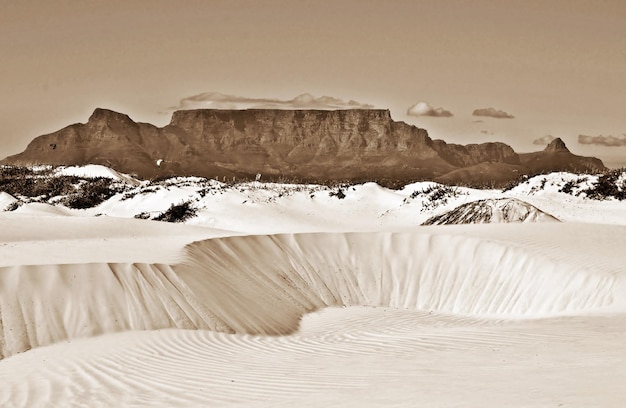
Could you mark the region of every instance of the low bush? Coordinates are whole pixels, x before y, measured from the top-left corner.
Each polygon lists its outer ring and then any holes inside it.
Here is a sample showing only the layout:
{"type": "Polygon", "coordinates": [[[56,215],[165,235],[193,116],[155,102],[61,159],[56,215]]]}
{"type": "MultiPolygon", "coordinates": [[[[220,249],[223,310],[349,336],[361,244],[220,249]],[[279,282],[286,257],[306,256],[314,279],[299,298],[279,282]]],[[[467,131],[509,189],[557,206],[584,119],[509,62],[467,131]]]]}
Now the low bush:
{"type": "Polygon", "coordinates": [[[589,198],[602,200],[610,198],[615,198],[619,200],[623,200],[626,199],[626,179],[622,178],[620,182],[620,177],[625,173],[626,169],[615,169],[613,170],[609,170],[600,175],[596,183],[590,188],[583,191],[589,198]]]}
{"type": "Polygon", "coordinates": [[[191,201],[185,201],[178,204],[173,204],[164,212],[160,214],[156,217],[154,219],[158,221],[161,221],[177,223],[185,222],[187,220],[197,215],[197,209],[193,207],[191,201]]]}
{"type": "Polygon", "coordinates": [[[578,183],[570,179],[570,181],[566,182],[563,186],[563,187],[558,191],[566,194],[572,194],[574,186],[578,183]]]}
{"type": "Polygon", "coordinates": [[[335,191],[331,191],[329,192],[329,196],[333,197],[337,197],[339,199],[344,199],[346,196],[342,188],[339,188],[335,191]]]}
{"type": "Polygon", "coordinates": [[[4,211],[9,212],[14,211],[20,207],[21,203],[18,201],[14,201],[6,207],[4,211]]]}
{"type": "Polygon", "coordinates": [[[440,185],[434,184],[423,189],[414,191],[410,196],[413,200],[419,196],[427,196],[430,201],[438,201],[445,200],[451,197],[457,197],[459,194],[458,188],[445,185],[440,185]]]}
{"type": "Polygon", "coordinates": [[[74,193],[70,194],[60,202],[70,208],[77,209],[83,209],[92,208],[100,204],[119,192],[119,188],[112,188],[112,180],[108,178],[96,178],[82,182],[74,193]]]}
{"type": "Polygon", "coordinates": [[[135,217],[133,218],[138,219],[150,219],[150,214],[147,212],[142,212],[133,216],[135,217]]]}
{"type": "MultiPolygon", "coordinates": [[[[435,184],[427,187],[422,190],[415,190],[410,195],[410,199],[422,198],[422,206],[421,211],[429,211],[443,205],[446,205],[451,198],[455,198],[465,193],[460,192],[458,188],[445,185],[435,184]]],[[[406,203],[409,199],[404,199],[406,203]]]]}
{"type": "Polygon", "coordinates": [[[42,177],[32,176],[24,176],[20,175],[16,177],[7,177],[0,179],[0,191],[4,191],[14,196],[37,197],[43,196],[47,198],[68,194],[75,191],[75,184],[81,180],[77,177],[73,176],[60,176],[54,177],[46,176],[42,177]]]}
{"type": "Polygon", "coordinates": [[[6,166],[2,165],[4,166],[0,166],[0,180],[7,178],[23,178],[32,176],[36,173],[29,167],[17,166],[6,166]]]}

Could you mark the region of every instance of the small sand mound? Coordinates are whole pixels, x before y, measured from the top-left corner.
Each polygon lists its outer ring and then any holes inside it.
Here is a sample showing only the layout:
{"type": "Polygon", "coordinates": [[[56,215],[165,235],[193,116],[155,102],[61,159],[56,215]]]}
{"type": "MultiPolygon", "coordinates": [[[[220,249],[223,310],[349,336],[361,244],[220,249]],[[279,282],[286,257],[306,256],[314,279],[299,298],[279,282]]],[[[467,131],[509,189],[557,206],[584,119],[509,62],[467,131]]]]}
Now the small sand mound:
{"type": "Polygon", "coordinates": [[[66,216],[70,215],[69,211],[61,207],[45,203],[40,203],[34,202],[30,203],[24,204],[15,210],[15,214],[35,215],[40,216],[66,216]]]}
{"type": "Polygon", "coordinates": [[[452,210],[430,218],[422,224],[425,225],[473,224],[487,223],[507,223],[530,222],[559,222],[557,218],[540,210],[536,207],[523,201],[513,198],[500,198],[498,199],[489,199],[479,200],[464,204],[452,210]]]}
{"type": "Polygon", "coordinates": [[[73,176],[89,178],[109,178],[114,180],[123,181],[131,185],[139,185],[140,181],[126,174],[121,173],[108,167],[100,165],[90,164],[91,165],[59,167],[55,171],[55,175],[73,176]]]}
{"type": "Polygon", "coordinates": [[[0,211],[5,211],[8,209],[18,201],[18,200],[6,192],[0,191],[0,211]]]}

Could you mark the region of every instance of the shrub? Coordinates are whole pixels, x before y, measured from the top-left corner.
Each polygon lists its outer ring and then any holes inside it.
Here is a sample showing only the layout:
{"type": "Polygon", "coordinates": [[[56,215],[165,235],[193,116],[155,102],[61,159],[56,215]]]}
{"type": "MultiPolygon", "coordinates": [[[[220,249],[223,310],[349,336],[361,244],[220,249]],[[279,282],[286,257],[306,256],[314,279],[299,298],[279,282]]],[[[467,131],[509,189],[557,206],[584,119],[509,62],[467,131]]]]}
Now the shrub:
{"type": "MultiPolygon", "coordinates": [[[[459,192],[458,188],[445,185],[434,184],[427,187],[422,190],[413,191],[410,195],[410,199],[415,199],[421,196],[423,198],[421,212],[432,210],[442,205],[447,205],[449,198],[455,198],[465,193],[459,192]]],[[[408,202],[406,198],[404,202],[408,202]]]]}
{"type": "Polygon", "coordinates": [[[197,209],[192,207],[191,201],[186,201],[179,204],[173,204],[164,212],[160,214],[156,217],[154,219],[158,221],[172,222],[177,223],[184,222],[189,219],[197,215],[197,209]]]}
{"type": "Polygon", "coordinates": [[[19,201],[15,201],[13,202],[7,206],[4,211],[11,212],[9,211],[14,211],[18,208],[19,208],[21,203],[19,201]]]}
{"type": "Polygon", "coordinates": [[[427,196],[431,201],[435,201],[444,200],[450,197],[456,197],[460,194],[457,188],[444,185],[439,185],[436,184],[429,186],[420,191],[414,191],[410,196],[413,200],[419,196],[427,196]]]}
{"type": "Polygon", "coordinates": [[[0,166],[0,179],[11,178],[23,178],[35,175],[34,172],[30,167],[15,166],[0,166]]]}
{"type": "Polygon", "coordinates": [[[334,197],[336,196],[339,199],[344,199],[346,196],[342,188],[338,188],[337,191],[331,191],[329,192],[329,196],[334,197]]]}
{"type": "Polygon", "coordinates": [[[597,182],[590,188],[584,191],[589,198],[604,200],[611,197],[620,200],[626,199],[626,189],[622,188],[624,183],[619,184],[618,180],[624,171],[623,169],[619,169],[615,170],[610,170],[599,176],[597,182]]]}
{"type": "Polygon", "coordinates": [[[73,176],[35,176],[24,173],[3,176],[0,180],[0,190],[4,191],[12,195],[16,195],[30,197],[38,197],[42,196],[49,198],[60,195],[68,194],[75,191],[75,184],[79,182],[80,178],[73,176]]]}
{"type": "MultiPolygon", "coordinates": [[[[511,190],[519,185],[524,183],[533,178],[537,176],[544,175],[548,175],[552,173],[552,171],[541,171],[537,172],[533,172],[526,174],[521,174],[517,176],[517,177],[502,184],[502,192],[510,191],[511,190]]],[[[544,179],[543,183],[545,184],[546,180],[544,179]]]]}
{"type": "Polygon", "coordinates": [[[85,182],[84,182],[78,187],[78,191],[69,195],[60,202],[63,204],[74,209],[83,209],[95,207],[111,197],[117,193],[119,189],[111,188],[112,180],[108,178],[95,178],[85,182]]]}
{"type": "Polygon", "coordinates": [[[567,194],[572,194],[573,188],[577,183],[577,182],[571,180],[567,182],[563,185],[563,187],[558,191],[567,194]]]}

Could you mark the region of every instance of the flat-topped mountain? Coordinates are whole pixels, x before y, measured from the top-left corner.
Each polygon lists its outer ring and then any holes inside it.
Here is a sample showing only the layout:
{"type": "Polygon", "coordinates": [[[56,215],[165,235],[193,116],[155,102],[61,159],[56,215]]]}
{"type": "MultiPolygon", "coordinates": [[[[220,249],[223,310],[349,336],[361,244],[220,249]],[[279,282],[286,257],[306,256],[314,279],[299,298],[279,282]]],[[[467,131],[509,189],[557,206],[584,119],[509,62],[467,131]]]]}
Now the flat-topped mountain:
{"type": "Polygon", "coordinates": [[[572,155],[558,138],[545,151],[527,154],[517,154],[505,143],[491,143],[459,145],[431,139],[425,129],[392,120],[389,110],[287,110],[265,109],[237,110],[184,110],[173,112],[170,124],[160,128],[150,124],[134,122],[128,115],[97,108],[85,124],[74,124],[52,133],[35,138],[22,153],[3,159],[2,164],[44,164],[67,165],[100,164],[144,178],[173,175],[192,175],[208,177],[253,177],[260,172],[264,179],[288,178],[311,182],[334,180],[397,182],[403,183],[424,179],[473,183],[511,180],[521,173],[564,170],[584,171],[605,169],[600,159],[572,155]]]}

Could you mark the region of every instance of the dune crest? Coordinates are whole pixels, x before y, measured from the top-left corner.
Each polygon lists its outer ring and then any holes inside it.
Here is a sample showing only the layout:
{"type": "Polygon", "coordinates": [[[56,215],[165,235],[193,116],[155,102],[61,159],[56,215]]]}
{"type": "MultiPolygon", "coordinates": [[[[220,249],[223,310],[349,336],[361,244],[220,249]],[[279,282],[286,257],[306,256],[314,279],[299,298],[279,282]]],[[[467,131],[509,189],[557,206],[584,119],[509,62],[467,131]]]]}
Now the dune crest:
{"type": "Polygon", "coordinates": [[[295,234],[268,236],[237,237],[198,242],[188,246],[187,260],[175,268],[179,275],[217,318],[238,333],[261,334],[287,334],[297,330],[300,319],[304,314],[329,306],[382,306],[476,316],[515,318],[548,316],[576,311],[603,308],[611,305],[616,277],[606,272],[583,268],[562,259],[555,260],[526,248],[482,238],[426,233],[351,233],[345,234],[295,234]]]}

